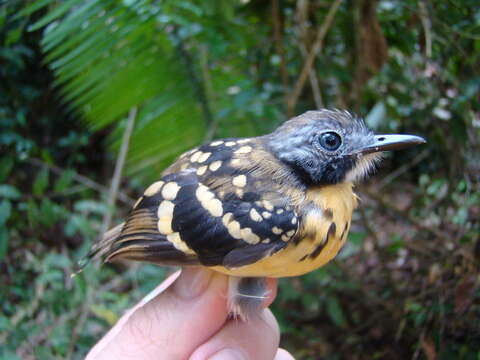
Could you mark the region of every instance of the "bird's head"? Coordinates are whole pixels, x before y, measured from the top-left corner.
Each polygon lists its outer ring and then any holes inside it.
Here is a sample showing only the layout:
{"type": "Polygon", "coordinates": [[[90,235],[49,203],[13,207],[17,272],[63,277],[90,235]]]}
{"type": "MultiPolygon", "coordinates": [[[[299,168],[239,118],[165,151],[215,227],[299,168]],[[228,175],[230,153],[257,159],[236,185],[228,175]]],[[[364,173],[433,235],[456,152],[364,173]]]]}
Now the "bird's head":
{"type": "Polygon", "coordinates": [[[363,120],[346,111],[332,110],[321,110],[319,111],[309,111],[286,122],[274,132],[266,137],[266,142],[277,158],[292,168],[295,174],[309,185],[331,185],[347,181],[355,182],[365,177],[380,159],[382,151],[401,149],[427,142],[419,136],[391,134],[387,135],[377,135],[367,128],[363,120]]]}

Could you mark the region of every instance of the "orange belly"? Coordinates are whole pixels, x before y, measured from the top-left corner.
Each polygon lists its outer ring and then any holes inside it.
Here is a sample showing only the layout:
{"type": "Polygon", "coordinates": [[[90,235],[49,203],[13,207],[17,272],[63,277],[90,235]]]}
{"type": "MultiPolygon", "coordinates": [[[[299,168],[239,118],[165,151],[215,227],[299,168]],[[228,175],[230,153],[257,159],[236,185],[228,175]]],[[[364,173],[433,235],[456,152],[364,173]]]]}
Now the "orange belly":
{"type": "Polygon", "coordinates": [[[286,277],[302,275],[318,268],[324,265],[335,257],[346,241],[350,225],[352,213],[357,204],[357,199],[352,189],[352,184],[340,184],[336,185],[316,188],[308,191],[305,198],[297,207],[302,208],[306,203],[313,202],[317,210],[303,215],[300,224],[297,241],[292,241],[288,246],[274,254],[255,263],[234,269],[229,269],[219,266],[213,267],[213,270],[229,275],[247,277],[286,277]],[[325,213],[331,213],[327,217],[325,213]]]}

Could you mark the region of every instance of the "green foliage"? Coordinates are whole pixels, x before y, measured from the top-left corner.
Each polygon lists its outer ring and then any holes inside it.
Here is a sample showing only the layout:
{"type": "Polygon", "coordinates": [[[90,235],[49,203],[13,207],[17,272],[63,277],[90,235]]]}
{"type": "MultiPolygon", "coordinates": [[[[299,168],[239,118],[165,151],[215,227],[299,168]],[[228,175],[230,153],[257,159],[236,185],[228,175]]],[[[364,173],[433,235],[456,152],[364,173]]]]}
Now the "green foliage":
{"type": "MultiPolygon", "coordinates": [[[[279,13],[274,15],[270,2],[217,0],[117,1],[45,0],[30,2],[15,0],[0,4],[0,268],[0,344],[0,358],[81,358],[122,313],[161,281],[165,270],[152,266],[91,266],[72,279],[78,261],[97,237],[107,206],[104,200],[129,110],[138,109],[126,167],[128,176],[122,183],[123,201],[119,203],[118,220],[130,209],[128,203],[180,152],[212,137],[251,136],[268,132],[288,116],[287,102],[304,66],[303,46],[309,51],[332,2],[302,1],[279,1],[279,13]]],[[[479,315],[480,203],[480,110],[478,99],[480,84],[480,11],[475,0],[452,2],[414,0],[377,2],[373,13],[364,10],[371,1],[342,2],[312,67],[317,79],[308,79],[293,110],[297,113],[320,106],[348,108],[364,115],[368,124],[377,131],[418,133],[428,138],[428,147],[387,156],[380,176],[358,189],[362,205],[353,222],[349,242],[333,264],[300,278],[283,280],[273,309],[285,335],[281,342],[299,359],[403,358],[480,359],[479,315]]]]}

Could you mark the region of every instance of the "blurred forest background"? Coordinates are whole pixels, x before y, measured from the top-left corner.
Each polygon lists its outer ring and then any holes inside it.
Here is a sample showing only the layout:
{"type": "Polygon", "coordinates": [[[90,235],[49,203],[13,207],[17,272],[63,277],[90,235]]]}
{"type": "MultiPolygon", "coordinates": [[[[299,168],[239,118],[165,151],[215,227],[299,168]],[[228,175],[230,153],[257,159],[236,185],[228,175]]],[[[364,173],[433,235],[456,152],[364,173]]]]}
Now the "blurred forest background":
{"type": "Polygon", "coordinates": [[[281,280],[279,296],[272,307],[282,327],[282,345],[299,359],[480,359],[480,96],[480,8],[478,0],[297,0],[161,0],[49,0],[31,1],[0,0],[0,357],[6,359],[80,359],[125,310],[160,282],[167,270],[148,265],[116,264],[90,266],[72,279],[77,263],[107,224],[116,224],[142,192],[179,153],[212,138],[251,136],[268,132],[290,116],[321,107],[347,108],[365,117],[369,126],[380,132],[407,132],[427,137],[428,145],[387,155],[379,174],[357,188],[362,205],[355,215],[350,241],[337,259],[324,268],[301,278],[281,280]]]}

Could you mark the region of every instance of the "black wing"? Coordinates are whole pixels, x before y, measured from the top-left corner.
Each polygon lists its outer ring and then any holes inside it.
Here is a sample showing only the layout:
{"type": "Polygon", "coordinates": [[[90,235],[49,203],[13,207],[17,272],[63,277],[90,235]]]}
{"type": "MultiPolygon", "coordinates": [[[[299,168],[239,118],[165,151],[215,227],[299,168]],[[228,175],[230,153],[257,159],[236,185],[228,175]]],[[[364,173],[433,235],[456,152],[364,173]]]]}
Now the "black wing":
{"type": "Polygon", "coordinates": [[[188,155],[186,169],[166,175],[158,182],[149,187],[126,221],[117,239],[113,242],[107,255],[108,261],[119,257],[165,264],[191,264],[200,263],[207,266],[223,265],[230,268],[242,266],[253,263],[282,249],[295,234],[298,226],[297,216],[283,196],[271,190],[266,193],[263,178],[260,192],[259,181],[251,172],[242,170],[237,165],[248,152],[246,147],[237,144],[226,149],[219,148],[209,154],[207,146],[188,155]]]}

